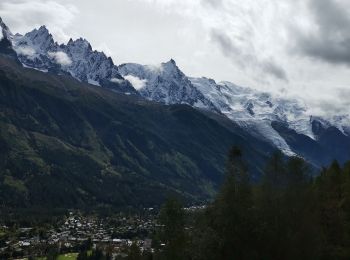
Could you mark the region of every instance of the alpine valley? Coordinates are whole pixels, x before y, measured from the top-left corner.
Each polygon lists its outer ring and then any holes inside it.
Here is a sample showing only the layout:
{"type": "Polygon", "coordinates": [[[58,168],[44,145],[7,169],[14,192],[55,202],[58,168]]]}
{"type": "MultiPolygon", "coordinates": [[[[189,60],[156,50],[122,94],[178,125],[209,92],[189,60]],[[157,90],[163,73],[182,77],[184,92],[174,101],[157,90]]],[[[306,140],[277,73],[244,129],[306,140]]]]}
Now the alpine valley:
{"type": "Polygon", "coordinates": [[[129,205],[144,207],[158,205],[169,195],[176,194],[193,203],[212,198],[223,178],[226,154],[233,144],[241,147],[253,180],[258,179],[263,170],[267,157],[278,149],[286,156],[298,156],[304,158],[315,170],[329,164],[335,159],[342,163],[350,158],[350,115],[341,115],[325,118],[310,114],[307,105],[303,101],[284,98],[227,82],[216,82],[212,79],[187,77],[172,59],[157,66],[140,65],[132,63],[117,65],[102,52],[95,51],[86,39],[71,40],[66,44],[57,44],[45,25],[24,35],[13,34],[0,18],[0,195],[1,207],[122,207],[129,205]]]}

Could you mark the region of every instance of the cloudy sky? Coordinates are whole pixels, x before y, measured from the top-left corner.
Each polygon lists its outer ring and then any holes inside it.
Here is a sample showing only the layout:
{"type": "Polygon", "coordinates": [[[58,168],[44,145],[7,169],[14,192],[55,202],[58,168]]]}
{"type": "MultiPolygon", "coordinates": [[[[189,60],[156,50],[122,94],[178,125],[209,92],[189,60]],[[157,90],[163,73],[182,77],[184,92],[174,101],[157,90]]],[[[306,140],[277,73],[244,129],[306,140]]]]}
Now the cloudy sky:
{"type": "Polygon", "coordinates": [[[0,15],[13,32],[24,33],[45,23],[58,42],[65,42],[70,38],[84,37],[89,40],[94,48],[102,50],[113,58],[116,63],[135,62],[145,64],[155,64],[174,58],[179,66],[187,75],[211,77],[217,81],[228,80],[237,84],[274,92],[280,95],[301,96],[315,113],[350,113],[350,1],[345,0],[187,0],[47,0],[0,0],[0,15]]]}

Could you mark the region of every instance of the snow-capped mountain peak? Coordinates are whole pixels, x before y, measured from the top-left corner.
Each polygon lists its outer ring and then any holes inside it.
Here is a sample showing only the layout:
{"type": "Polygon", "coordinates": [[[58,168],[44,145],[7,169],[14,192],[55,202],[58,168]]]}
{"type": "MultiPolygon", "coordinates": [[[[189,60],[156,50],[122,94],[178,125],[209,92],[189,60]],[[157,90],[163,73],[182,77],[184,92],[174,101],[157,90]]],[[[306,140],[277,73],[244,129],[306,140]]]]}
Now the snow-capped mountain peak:
{"type": "Polygon", "coordinates": [[[0,37],[0,41],[3,38],[12,39],[13,35],[9,28],[7,26],[3,21],[1,17],[0,18],[0,27],[1,29],[0,34],[1,32],[0,37]]]}
{"type": "Polygon", "coordinates": [[[16,60],[18,63],[17,57],[17,53],[13,50],[13,46],[12,41],[14,36],[10,30],[0,17],[0,53],[4,54],[12,59],[16,60]]]}
{"type": "MultiPolygon", "coordinates": [[[[32,32],[33,36],[35,34],[39,36],[44,36],[42,37],[50,38],[48,37],[52,38],[52,36],[49,31],[45,25],[43,25],[38,28],[40,29],[34,29],[32,32]]],[[[30,32],[29,34],[31,34],[30,32]]]]}
{"type": "Polygon", "coordinates": [[[20,35],[16,35],[14,38],[14,46],[16,51],[21,52],[18,54],[26,56],[32,56],[30,55],[25,55],[28,54],[41,54],[46,52],[53,48],[54,48],[58,45],[54,42],[52,35],[49,32],[47,28],[45,26],[41,26],[39,29],[35,29],[30,32],[26,33],[24,36],[20,35]],[[29,50],[33,50],[30,53],[29,50]],[[27,52],[24,51],[27,50],[27,52]]]}
{"type": "Polygon", "coordinates": [[[70,39],[67,44],[67,48],[68,47],[71,49],[80,49],[86,51],[92,51],[92,47],[90,43],[85,39],[81,38],[79,38],[75,40],[70,39]]]}
{"type": "Polygon", "coordinates": [[[105,87],[117,92],[137,94],[137,93],[130,83],[123,78],[118,71],[118,67],[113,62],[111,58],[106,56],[104,53],[93,50],[91,44],[85,39],[81,38],[74,40],[71,38],[67,44],[59,44],[55,42],[53,37],[46,26],[42,26],[23,35],[18,34],[12,35],[7,26],[1,20],[0,24],[2,29],[2,33],[9,40],[11,47],[16,53],[19,60],[24,66],[46,72],[50,71],[60,74],[68,74],[83,82],[105,87]]]}
{"type": "Polygon", "coordinates": [[[179,67],[177,65],[175,60],[171,58],[169,61],[162,63],[163,67],[170,71],[180,71],[179,67]]]}
{"type": "Polygon", "coordinates": [[[170,105],[168,104],[187,104],[195,107],[207,109],[214,111],[216,111],[216,107],[199,91],[193,86],[191,82],[186,76],[178,67],[172,58],[169,62],[162,63],[158,66],[151,66],[135,64],[132,63],[120,65],[119,68],[120,73],[126,78],[131,77],[138,80],[142,80],[144,82],[144,86],[139,89],[140,94],[147,99],[170,105]]]}

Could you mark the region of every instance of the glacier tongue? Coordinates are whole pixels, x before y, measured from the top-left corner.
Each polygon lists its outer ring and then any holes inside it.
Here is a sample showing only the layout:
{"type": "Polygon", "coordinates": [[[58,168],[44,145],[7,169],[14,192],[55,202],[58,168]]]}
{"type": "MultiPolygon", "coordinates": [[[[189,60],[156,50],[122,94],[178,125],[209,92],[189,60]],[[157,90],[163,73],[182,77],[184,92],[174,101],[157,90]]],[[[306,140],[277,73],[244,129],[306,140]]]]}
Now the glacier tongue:
{"type": "Polygon", "coordinates": [[[307,106],[301,100],[283,98],[275,96],[269,93],[262,92],[249,88],[244,88],[229,82],[216,83],[214,80],[206,78],[189,78],[194,86],[224,114],[229,118],[234,121],[253,135],[264,139],[268,141],[288,155],[295,155],[294,151],[292,150],[284,139],[272,126],[273,121],[282,123],[292,130],[299,134],[309,137],[314,140],[318,140],[318,133],[314,131],[313,126],[315,122],[325,129],[331,127],[335,127],[342,132],[345,136],[350,136],[350,115],[336,116],[327,118],[317,117],[311,115],[307,106]]]}
{"type": "Polygon", "coordinates": [[[288,155],[295,155],[295,154],[283,138],[275,131],[271,125],[272,121],[279,120],[279,115],[275,114],[274,112],[278,106],[271,102],[275,102],[268,93],[259,93],[248,88],[243,88],[228,82],[224,82],[217,84],[214,80],[205,78],[190,78],[191,81],[196,88],[203,93],[203,95],[213,102],[214,105],[224,114],[230,119],[235,122],[251,134],[270,143],[288,155]]]}
{"type": "Polygon", "coordinates": [[[265,141],[270,143],[276,147],[284,153],[289,156],[294,156],[296,155],[289,146],[285,140],[281,137],[277,131],[275,131],[271,125],[271,122],[267,120],[259,120],[254,119],[254,120],[249,119],[244,121],[235,119],[231,115],[227,115],[230,119],[234,121],[248,132],[257,138],[265,140],[265,141]]]}

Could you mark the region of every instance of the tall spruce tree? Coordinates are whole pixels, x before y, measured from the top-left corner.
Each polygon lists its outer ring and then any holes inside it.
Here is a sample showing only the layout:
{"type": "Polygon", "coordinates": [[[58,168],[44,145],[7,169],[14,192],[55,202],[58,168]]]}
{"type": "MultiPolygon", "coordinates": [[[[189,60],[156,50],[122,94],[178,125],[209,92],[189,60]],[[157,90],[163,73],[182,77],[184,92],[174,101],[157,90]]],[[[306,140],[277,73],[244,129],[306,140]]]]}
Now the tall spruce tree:
{"type": "Polygon", "coordinates": [[[248,171],[243,161],[241,151],[238,147],[234,147],[230,150],[227,165],[226,178],[222,188],[219,193],[212,209],[214,211],[212,215],[214,217],[213,224],[213,228],[216,232],[217,236],[220,240],[217,255],[217,259],[251,259],[255,258],[256,254],[252,249],[251,245],[255,243],[254,240],[253,211],[252,191],[250,183],[248,171]]]}
{"type": "Polygon", "coordinates": [[[343,206],[345,201],[346,192],[343,191],[344,185],[345,177],[338,162],[334,161],[329,168],[325,168],[317,179],[316,184],[317,195],[319,200],[320,219],[325,237],[324,257],[331,259],[342,259],[350,257],[349,251],[346,246],[347,229],[346,212],[343,206]]]}
{"type": "Polygon", "coordinates": [[[158,234],[161,242],[165,245],[161,250],[160,254],[160,258],[163,259],[170,260],[187,259],[187,244],[188,240],[185,231],[185,213],[182,204],[178,200],[174,198],[169,198],[162,208],[160,212],[159,221],[162,227],[158,234]]]}

